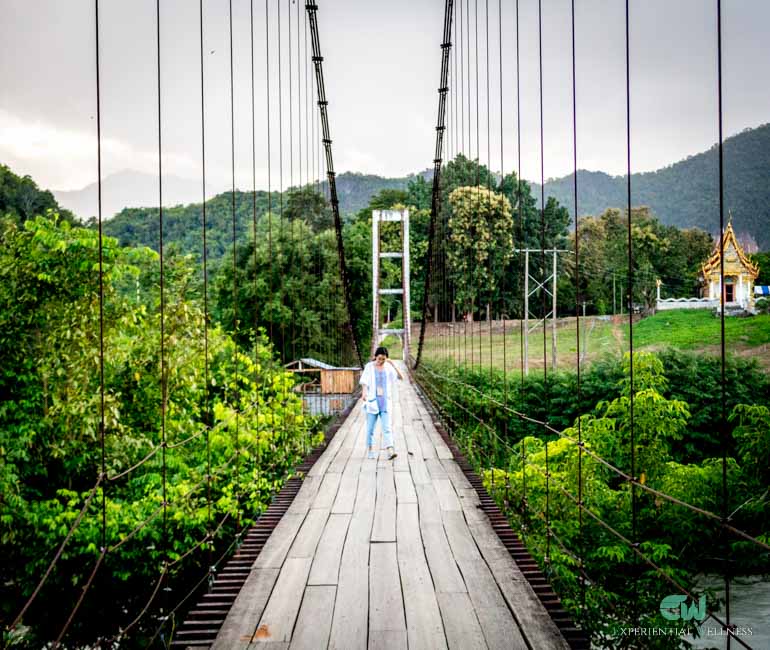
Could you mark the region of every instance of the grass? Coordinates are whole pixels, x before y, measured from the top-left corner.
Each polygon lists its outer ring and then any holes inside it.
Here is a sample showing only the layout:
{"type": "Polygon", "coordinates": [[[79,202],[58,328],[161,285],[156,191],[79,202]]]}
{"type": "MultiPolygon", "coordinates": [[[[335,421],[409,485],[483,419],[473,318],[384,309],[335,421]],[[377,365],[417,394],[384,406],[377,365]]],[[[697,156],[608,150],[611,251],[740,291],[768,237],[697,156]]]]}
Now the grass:
{"type": "MultiPolygon", "coordinates": [[[[470,323],[440,323],[438,327],[429,322],[425,335],[423,357],[427,359],[445,359],[454,357],[457,362],[484,367],[494,366],[515,373],[520,371],[522,341],[518,321],[506,321],[504,337],[501,322],[493,322],[491,334],[487,321],[470,323]]],[[[720,348],[720,320],[708,310],[670,310],[633,323],[634,350],[658,350],[668,347],[718,355],[720,348]]],[[[619,355],[629,350],[629,328],[627,315],[604,319],[590,316],[580,320],[581,367],[604,355],[619,355]]],[[[757,357],[761,362],[767,358],[770,367],[770,314],[744,318],[732,317],[725,318],[725,334],[728,354],[757,357]]],[[[577,326],[574,317],[557,320],[557,368],[574,369],[577,365],[577,326]]],[[[529,333],[529,370],[543,368],[544,351],[542,326],[529,333]]],[[[391,358],[400,358],[402,354],[400,340],[395,336],[387,336],[383,343],[388,348],[391,358]]],[[[551,325],[549,321],[545,341],[545,357],[551,369],[551,325]]],[[[414,323],[412,330],[412,354],[416,356],[419,340],[420,323],[414,323]]]]}
{"type": "MultiPolygon", "coordinates": [[[[634,343],[638,348],[669,346],[680,349],[697,350],[721,344],[721,331],[720,318],[714,316],[710,310],[667,310],[640,321],[634,328],[634,343]]],[[[770,343],[770,315],[763,314],[751,317],[725,317],[725,336],[727,348],[735,349],[756,348],[770,343]]]]}

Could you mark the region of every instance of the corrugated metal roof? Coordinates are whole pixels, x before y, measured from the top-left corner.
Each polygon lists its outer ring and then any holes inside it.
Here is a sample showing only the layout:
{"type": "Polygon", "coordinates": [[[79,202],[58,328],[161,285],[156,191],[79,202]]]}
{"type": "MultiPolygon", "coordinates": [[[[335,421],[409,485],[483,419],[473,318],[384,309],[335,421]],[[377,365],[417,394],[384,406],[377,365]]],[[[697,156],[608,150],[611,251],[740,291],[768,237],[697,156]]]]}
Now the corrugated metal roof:
{"type": "MultiPolygon", "coordinates": [[[[302,358],[297,361],[301,361],[305,365],[322,369],[333,370],[361,370],[357,367],[337,367],[313,358],[302,358]]],[[[285,365],[285,367],[292,364],[296,364],[297,360],[285,365]]]]}

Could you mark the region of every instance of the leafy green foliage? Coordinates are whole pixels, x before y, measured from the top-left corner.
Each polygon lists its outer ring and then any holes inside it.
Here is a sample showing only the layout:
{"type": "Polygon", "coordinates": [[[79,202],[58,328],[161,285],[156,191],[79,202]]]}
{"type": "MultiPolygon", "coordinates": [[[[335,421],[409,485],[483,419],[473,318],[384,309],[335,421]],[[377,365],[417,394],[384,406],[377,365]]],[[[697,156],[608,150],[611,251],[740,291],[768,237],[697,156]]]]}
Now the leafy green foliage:
{"type": "Polygon", "coordinates": [[[489,293],[494,293],[502,280],[502,274],[513,253],[513,223],[509,201],[505,197],[481,186],[456,188],[448,197],[451,208],[449,222],[448,263],[452,281],[456,288],[456,303],[464,307],[469,304],[472,315],[472,303],[486,299],[489,293]],[[483,296],[478,293],[481,287],[484,292],[483,296]]]}
{"type": "Polygon", "coordinates": [[[0,164],[0,216],[7,215],[19,224],[37,215],[45,214],[49,210],[57,212],[62,220],[71,223],[77,223],[75,216],[69,211],[61,208],[50,191],[40,189],[31,177],[27,175],[21,177],[12,172],[8,166],[0,164]]]}
{"type": "MultiPolygon", "coordinates": [[[[697,296],[698,286],[697,278],[700,265],[709,255],[713,247],[712,237],[698,228],[681,230],[672,226],[664,226],[647,207],[632,208],[631,221],[631,238],[634,284],[633,302],[653,308],[657,293],[656,280],[661,279],[661,298],[697,296]]],[[[609,208],[597,217],[580,217],[579,228],[580,296],[590,304],[591,313],[612,313],[613,307],[619,311],[622,302],[626,306],[625,295],[628,278],[628,212],[609,208]],[[617,290],[615,300],[612,291],[617,290]]],[[[570,278],[564,285],[564,309],[569,310],[574,303],[575,258],[569,255],[565,267],[570,278]]],[[[568,248],[574,249],[574,231],[568,248]]]]}
{"type": "MultiPolygon", "coordinates": [[[[90,641],[101,635],[111,636],[128,623],[145,604],[165,562],[169,562],[171,588],[189,588],[205,574],[209,552],[220,556],[228,547],[238,525],[254,520],[309,448],[319,443],[318,419],[304,416],[300,396],[291,390],[295,379],[279,366],[263,330],[240,346],[218,325],[206,326],[192,259],[169,253],[164,260],[164,310],[160,314],[160,256],[148,248],[122,248],[114,238],[103,238],[104,441],[106,474],[43,590],[22,621],[29,627],[23,643],[36,648],[58,633],[105,542],[109,551],[75,621],[70,639],[90,641]],[[48,605],[53,602],[63,603],[54,612],[48,605]]],[[[0,394],[0,544],[4,581],[0,600],[3,620],[11,621],[34,588],[86,502],[101,471],[99,243],[96,231],[71,226],[55,217],[29,219],[21,226],[5,218],[0,233],[0,394]]],[[[137,646],[143,632],[133,632],[137,646]]]]}
{"type": "MultiPolygon", "coordinates": [[[[719,557],[728,552],[735,572],[763,573],[770,569],[770,558],[755,545],[737,536],[725,536],[717,521],[626,481],[620,473],[635,474],[641,484],[719,516],[726,496],[732,525],[766,542],[770,534],[770,476],[767,471],[770,418],[766,405],[768,381],[755,364],[729,358],[727,376],[733,444],[726,445],[725,485],[720,447],[702,445],[703,435],[692,427],[709,427],[709,443],[721,440],[713,404],[706,420],[695,418],[712,401],[719,404],[707,387],[699,397],[695,393],[712,378],[719,383],[721,371],[707,358],[669,350],[666,354],[634,353],[634,383],[630,379],[630,356],[626,355],[622,364],[609,358],[589,368],[581,378],[580,401],[576,397],[574,377],[562,372],[550,377],[547,388],[534,376],[504,385],[502,374],[479,373],[446,362],[423,364],[416,370],[426,390],[452,428],[465,453],[483,477],[486,488],[522,532],[522,537],[568,610],[589,630],[595,643],[609,647],[636,647],[637,638],[620,635],[620,626],[668,627],[659,612],[660,601],[673,590],[661,573],[697,595],[705,592],[709,610],[717,605],[715,594],[694,588],[700,572],[722,572],[719,557]],[[640,559],[625,540],[639,539],[640,559]],[[544,420],[562,433],[556,434],[531,420],[544,420]],[[631,398],[633,402],[633,471],[632,467],[631,398]],[[585,574],[588,580],[583,594],[580,577],[585,574]],[[576,502],[581,498],[585,509],[581,515],[576,502]],[[697,456],[690,445],[701,447],[697,456]],[[583,453],[575,442],[582,439],[583,453]]],[[[677,637],[659,637],[647,648],[680,648],[682,643],[677,637]]]]}

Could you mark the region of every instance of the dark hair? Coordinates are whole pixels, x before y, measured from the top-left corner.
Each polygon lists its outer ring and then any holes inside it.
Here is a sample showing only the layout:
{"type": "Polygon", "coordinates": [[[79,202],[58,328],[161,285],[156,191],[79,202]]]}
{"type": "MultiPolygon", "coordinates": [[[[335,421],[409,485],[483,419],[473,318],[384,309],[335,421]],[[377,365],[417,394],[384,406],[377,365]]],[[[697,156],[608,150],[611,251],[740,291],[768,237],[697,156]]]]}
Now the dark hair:
{"type": "Polygon", "coordinates": [[[384,354],[387,359],[388,355],[389,357],[387,348],[380,346],[375,351],[374,355],[375,357],[381,354],[384,354]]]}

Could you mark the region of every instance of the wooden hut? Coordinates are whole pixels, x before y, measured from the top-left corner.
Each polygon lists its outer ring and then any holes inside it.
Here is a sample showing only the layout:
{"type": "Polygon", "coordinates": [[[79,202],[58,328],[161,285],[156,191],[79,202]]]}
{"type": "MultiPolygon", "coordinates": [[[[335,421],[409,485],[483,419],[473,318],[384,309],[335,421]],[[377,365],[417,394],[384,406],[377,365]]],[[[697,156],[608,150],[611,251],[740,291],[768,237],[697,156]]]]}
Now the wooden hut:
{"type": "Polygon", "coordinates": [[[358,384],[362,370],[357,367],[337,367],[312,358],[301,358],[283,365],[288,371],[305,374],[306,380],[294,386],[294,391],[302,393],[306,409],[312,414],[332,414],[343,410],[351,394],[358,388],[358,384]]]}
{"type": "Polygon", "coordinates": [[[301,384],[300,392],[329,393],[352,393],[357,387],[361,372],[361,368],[353,367],[336,367],[313,358],[302,358],[285,364],[285,368],[293,372],[304,373],[308,374],[308,381],[301,384]]]}

